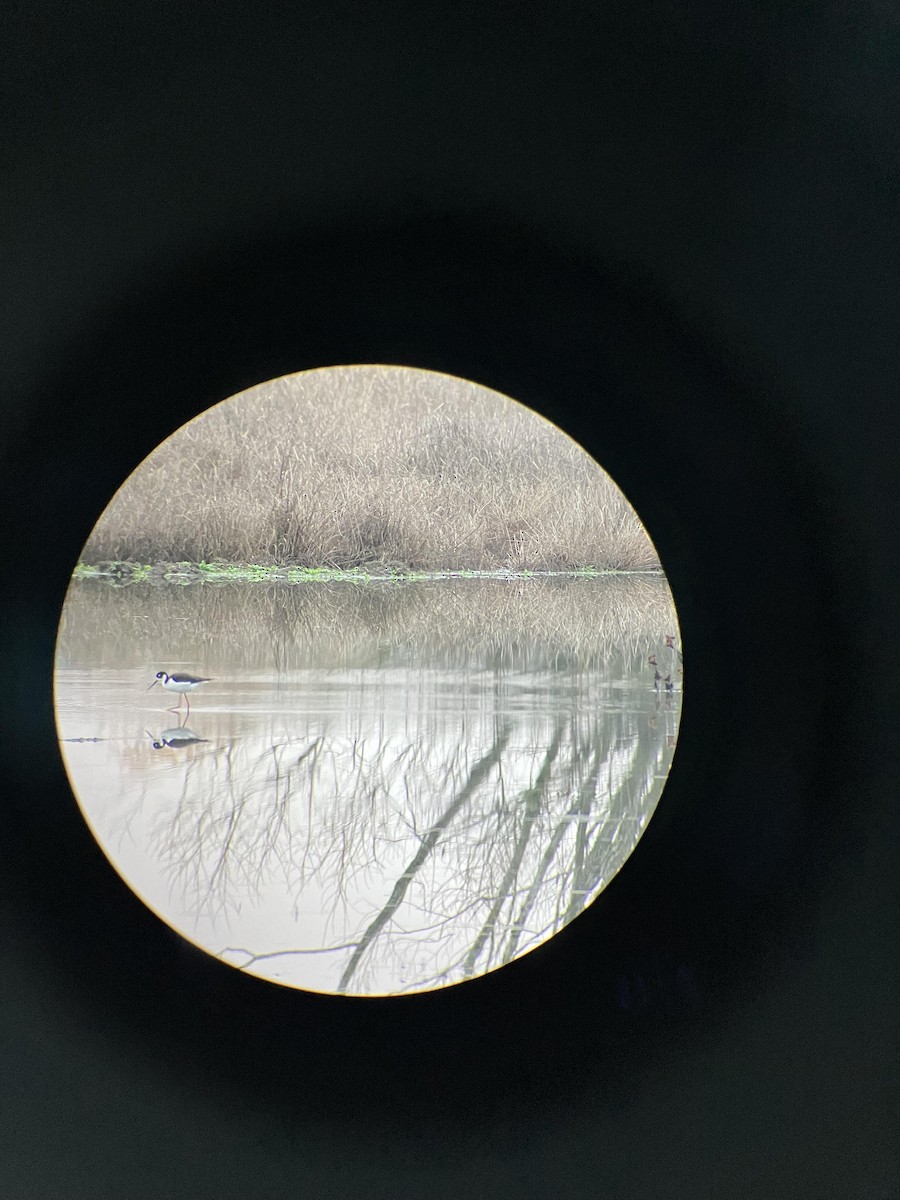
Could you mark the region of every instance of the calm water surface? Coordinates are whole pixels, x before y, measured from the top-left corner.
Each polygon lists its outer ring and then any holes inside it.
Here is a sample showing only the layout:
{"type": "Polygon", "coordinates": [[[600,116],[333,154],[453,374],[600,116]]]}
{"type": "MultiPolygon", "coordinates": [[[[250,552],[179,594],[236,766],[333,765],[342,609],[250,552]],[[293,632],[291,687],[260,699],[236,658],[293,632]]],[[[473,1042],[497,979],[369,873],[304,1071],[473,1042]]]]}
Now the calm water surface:
{"type": "Polygon", "coordinates": [[[619,871],[652,815],[671,763],[680,715],[680,692],[657,694],[645,660],[677,626],[664,580],[629,596],[599,581],[448,584],[373,590],[357,586],[121,588],[85,581],[70,588],[57,650],[56,701],[62,752],[81,809],[105,853],[135,892],[173,928],[223,961],[270,980],[319,991],[369,995],[420,991],[483,974],[536,947],[580,912],[619,871]],[[160,669],[215,676],[192,696],[190,716],[169,712],[179,698],[149,685],[160,669]]]}

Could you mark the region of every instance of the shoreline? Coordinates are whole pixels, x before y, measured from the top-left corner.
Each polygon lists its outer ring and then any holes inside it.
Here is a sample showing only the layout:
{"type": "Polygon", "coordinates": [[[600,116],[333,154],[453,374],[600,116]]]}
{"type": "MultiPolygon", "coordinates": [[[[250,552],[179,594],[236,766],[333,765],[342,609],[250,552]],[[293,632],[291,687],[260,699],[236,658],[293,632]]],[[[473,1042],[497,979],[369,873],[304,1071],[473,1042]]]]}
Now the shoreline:
{"type": "Polygon", "coordinates": [[[451,568],[426,570],[403,567],[342,568],[281,566],[273,564],[246,564],[171,562],[144,564],[125,561],[96,564],[78,563],[72,573],[72,580],[103,579],[120,586],[138,583],[188,585],[196,583],[256,582],[297,584],[311,582],[354,582],[358,583],[391,582],[425,582],[466,579],[516,581],[537,578],[577,579],[612,577],[666,577],[661,568],[629,569],[587,567],[564,570],[509,568],[481,569],[451,568]]]}

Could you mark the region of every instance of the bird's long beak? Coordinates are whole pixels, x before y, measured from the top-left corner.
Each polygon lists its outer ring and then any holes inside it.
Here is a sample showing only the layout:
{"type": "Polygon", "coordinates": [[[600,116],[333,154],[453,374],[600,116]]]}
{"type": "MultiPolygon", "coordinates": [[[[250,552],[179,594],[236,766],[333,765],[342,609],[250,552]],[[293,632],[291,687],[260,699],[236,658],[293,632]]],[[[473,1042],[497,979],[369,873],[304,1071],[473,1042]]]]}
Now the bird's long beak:
{"type": "Polygon", "coordinates": [[[151,690],[153,686],[155,686],[159,681],[158,679],[154,679],[150,686],[147,690],[151,690]]]}

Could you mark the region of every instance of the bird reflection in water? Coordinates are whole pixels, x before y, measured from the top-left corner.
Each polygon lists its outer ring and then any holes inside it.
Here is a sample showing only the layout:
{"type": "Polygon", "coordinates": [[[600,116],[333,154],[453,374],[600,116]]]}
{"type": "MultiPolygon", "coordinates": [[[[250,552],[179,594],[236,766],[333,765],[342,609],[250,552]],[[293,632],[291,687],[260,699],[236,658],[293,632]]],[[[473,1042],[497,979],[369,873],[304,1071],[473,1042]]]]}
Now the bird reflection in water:
{"type": "Polygon", "coordinates": [[[209,740],[200,737],[187,727],[181,727],[164,730],[156,737],[148,731],[146,731],[154,749],[159,750],[165,748],[178,749],[199,743],[207,742],[209,740]]]}

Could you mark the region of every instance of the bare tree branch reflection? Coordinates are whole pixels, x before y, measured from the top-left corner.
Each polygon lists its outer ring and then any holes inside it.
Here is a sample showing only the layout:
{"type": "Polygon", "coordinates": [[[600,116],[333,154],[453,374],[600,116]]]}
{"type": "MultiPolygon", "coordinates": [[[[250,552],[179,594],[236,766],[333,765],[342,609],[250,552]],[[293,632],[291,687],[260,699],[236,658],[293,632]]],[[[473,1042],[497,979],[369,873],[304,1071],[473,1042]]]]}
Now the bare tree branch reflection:
{"type": "Polygon", "coordinates": [[[382,929],[397,911],[412,880],[416,876],[443,834],[459,812],[471,799],[490,772],[499,762],[509,738],[509,730],[504,730],[489,752],[475,764],[467,782],[442,816],[429,830],[423,839],[419,850],[397,882],[386,905],[368,927],[353,954],[339,981],[338,990],[342,992],[346,990],[362,958],[382,929]]]}
{"type": "Polygon", "coordinates": [[[671,755],[665,733],[628,713],[585,713],[576,703],[571,714],[549,721],[535,712],[502,719],[472,767],[470,754],[484,734],[463,719],[453,736],[407,738],[389,723],[367,737],[360,725],[266,745],[247,738],[225,747],[195,748],[192,760],[182,762],[178,798],[156,823],[155,852],[168,867],[172,890],[196,917],[231,928],[247,903],[256,908],[274,905],[278,890],[289,897],[296,925],[319,929],[318,941],[280,949],[245,944],[243,969],[274,958],[301,958],[318,950],[350,953],[332,987],[340,991],[398,990],[468,977],[513,959],[574,918],[620,866],[647,820],[646,804],[671,755]]]}
{"type": "Polygon", "coordinates": [[[486,921],[466,957],[463,967],[463,975],[470,977],[487,940],[493,938],[500,914],[511,894],[511,890],[521,867],[526,847],[546,793],[552,767],[558,753],[564,725],[561,721],[546,753],[535,785],[527,790],[523,797],[525,804],[523,821],[507,869],[486,921]]]}
{"type": "MultiPolygon", "coordinates": [[[[599,750],[592,755],[595,763],[578,792],[576,800],[558,824],[540,861],[534,877],[515,920],[510,927],[506,950],[503,955],[503,962],[508,963],[515,957],[520,937],[551,864],[554,860],[573,820],[587,815],[594,800],[600,765],[599,750]]],[[[579,836],[585,824],[581,820],[578,831],[579,836]]],[[[572,918],[567,913],[567,920],[572,918]]]]}

